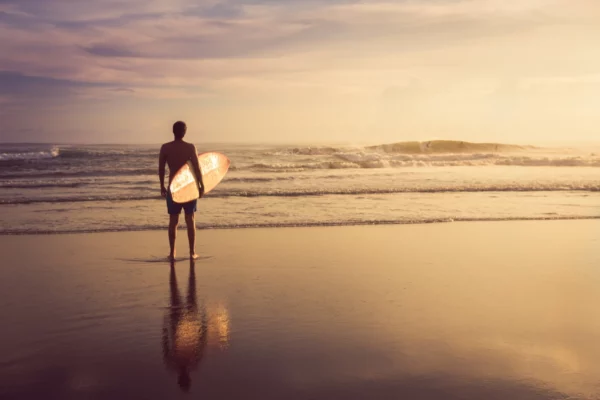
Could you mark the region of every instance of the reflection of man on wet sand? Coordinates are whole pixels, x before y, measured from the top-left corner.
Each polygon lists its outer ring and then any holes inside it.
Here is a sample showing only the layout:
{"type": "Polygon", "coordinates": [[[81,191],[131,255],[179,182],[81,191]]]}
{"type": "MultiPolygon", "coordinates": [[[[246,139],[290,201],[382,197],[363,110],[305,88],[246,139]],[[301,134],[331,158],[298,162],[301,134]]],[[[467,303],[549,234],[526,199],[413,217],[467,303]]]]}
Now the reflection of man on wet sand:
{"type": "Polygon", "coordinates": [[[196,296],[195,268],[194,260],[191,260],[187,299],[183,302],[178,288],[174,264],[171,264],[170,277],[170,306],[164,322],[162,340],[164,362],[168,369],[174,370],[178,375],[178,383],[182,390],[189,391],[191,384],[190,371],[196,369],[204,353],[207,336],[207,324],[206,313],[203,308],[199,313],[196,296]]]}

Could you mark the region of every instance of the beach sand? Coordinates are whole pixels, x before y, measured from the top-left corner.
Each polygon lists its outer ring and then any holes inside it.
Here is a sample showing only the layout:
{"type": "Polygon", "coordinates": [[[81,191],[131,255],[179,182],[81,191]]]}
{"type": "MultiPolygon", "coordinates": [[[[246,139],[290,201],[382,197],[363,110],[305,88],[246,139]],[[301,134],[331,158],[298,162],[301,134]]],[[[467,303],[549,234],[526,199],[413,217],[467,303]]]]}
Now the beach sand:
{"type": "Polygon", "coordinates": [[[219,399],[593,399],[600,398],[600,221],[532,221],[459,223],[421,225],[219,230],[199,230],[198,250],[202,257],[192,268],[186,255],[186,232],[179,231],[178,249],[181,260],[172,267],[161,259],[167,255],[166,231],[36,236],[1,236],[2,264],[0,271],[0,399],[165,399],[190,398],[219,399]]]}

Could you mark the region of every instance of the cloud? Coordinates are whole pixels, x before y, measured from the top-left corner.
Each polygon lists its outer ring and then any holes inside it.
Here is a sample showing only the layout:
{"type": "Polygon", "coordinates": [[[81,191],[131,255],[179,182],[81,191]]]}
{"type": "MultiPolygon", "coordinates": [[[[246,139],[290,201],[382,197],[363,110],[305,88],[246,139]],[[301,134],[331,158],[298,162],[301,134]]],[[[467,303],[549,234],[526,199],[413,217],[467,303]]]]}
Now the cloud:
{"type": "Polygon", "coordinates": [[[0,95],[8,95],[17,97],[30,96],[41,97],[66,95],[69,91],[81,88],[103,87],[107,87],[107,84],[99,83],[80,82],[61,79],[50,78],[46,77],[28,76],[22,74],[18,72],[10,71],[0,71],[0,95]]]}
{"type": "Polygon", "coordinates": [[[118,45],[113,46],[102,44],[95,44],[88,47],[84,47],[83,49],[90,54],[103,57],[118,57],[116,58],[125,57],[135,57],[140,56],[132,50],[117,47],[118,45]]]}
{"type": "Polygon", "coordinates": [[[91,2],[83,2],[75,0],[54,0],[50,2],[45,0],[6,0],[1,4],[5,4],[8,9],[12,11],[17,11],[39,19],[57,21],[65,20],[74,21],[89,21],[116,18],[132,14],[136,14],[142,11],[148,13],[160,13],[175,12],[186,6],[193,3],[192,1],[182,0],[149,0],[145,1],[141,0],[130,0],[126,1],[116,0],[102,0],[91,2]]]}
{"type": "MultiPolygon", "coordinates": [[[[90,99],[130,98],[135,102],[145,99],[213,99],[224,107],[219,114],[226,116],[233,104],[286,104],[289,108],[303,109],[330,104],[348,105],[348,114],[357,115],[356,110],[382,107],[396,113],[395,103],[402,103],[404,108],[422,112],[414,117],[415,130],[439,106],[440,125],[456,115],[469,115],[465,108],[480,109],[484,99],[500,97],[491,93],[501,82],[515,82],[520,87],[541,86],[540,82],[561,81],[551,86],[573,94],[582,92],[565,88],[579,85],[580,77],[595,76],[600,70],[600,58],[594,50],[599,39],[600,2],[589,0],[567,3],[563,0],[404,0],[400,1],[250,0],[103,0],[88,2],[69,0],[0,0],[0,37],[11,39],[0,41],[0,71],[7,90],[39,103],[41,98],[90,99]]],[[[503,94],[501,104],[509,104],[520,96],[529,96],[528,101],[518,99],[519,104],[542,104],[538,91],[522,89],[503,94]]],[[[568,115],[571,106],[558,102],[568,115]]],[[[593,100],[593,93],[586,91],[585,101],[593,100]]],[[[396,118],[391,126],[406,120],[396,118]]]]}
{"type": "MultiPolygon", "coordinates": [[[[25,0],[24,2],[8,1],[13,7],[13,13],[2,18],[13,23],[0,23],[0,35],[13,39],[0,44],[0,69],[21,71],[30,75],[42,75],[60,79],[137,84],[166,84],[170,81],[197,81],[180,62],[171,62],[169,68],[163,68],[161,60],[229,60],[227,70],[233,70],[236,78],[245,71],[248,80],[257,72],[255,66],[262,63],[268,71],[272,59],[288,59],[303,65],[320,65],[325,73],[327,63],[334,70],[339,62],[363,64],[366,56],[381,64],[381,58],[400,58],[404,54],[444,48],[486,36],[503,34],[510,23],[510,29],[530,29],[528,19],[491,24],[495,14],[482,5],[503,3],[486,1],[373,3],[367,4],[348,2],[289,1],[284,3],[264,1],[224,2],[208,2],[198,5],[190,1],[175,1],[127,2],[101,1],[90,4],[65,0],[56,0],[50,8],[47,2],[39,0],[25,0]],[[147,59],[147,62],[126,59],[147,59]]],[[[207,68],[202,67],[198,72],[206,78],[223,79],[222,71],[208,71],[216,75],[206,76],[207,68]]]]}
{"type": "Polygon", "coordinates": [[[195,15],[200,17],[218,19],[234,19],[244,17],[245,13],[242,4],[227,3],[223,2],[209,5],[208,6],[202,5],[190,8],[185,11],[185,15],[191,16],[195,15]]]}
{"type": "MultiPolygon", "coordinates": [[[[381,58],[401,58],[405,55],[465,46],[466,42],[478,46],[486,38],[510,35],[525,31],[532,31],[546,23],[554,23],[555,17],[541,7],[554,2],[527,0],[517,4],[488,0],[438,1],[407,1],[388,3],[327,2],[312,1],[307,3],[298,1],[277,2],[263,1],[207,2],[199,5],[189,1],[170,1],[132,2],[101,1],[90,4],[65,0],[56,0],[50,8],[47,2],[39,0],[4,1],[13,6],[13,14],[1,14],[0,35],[13,38],[10,42],[0,45],[0,69],[17,70],[30,74],[45,75],[61,79],[130,79],[133,74],[140,80],[144,79],[143,72],[135,69],[140,63],[124,61],[128,58],[180,60],[218,60],[229,59],[231,64],[247,59],[297,58],[317,53],[321,59],[311,59],[306,62],[321,63],[325,56],[331,65],[342,59],[363,64],[367,57],[382,65],[381,58]],[[123,70],[126,65],[131,68],[128,74],[123,70]]],[[[155,80],[157,76],[147,76],[147,80],[155,80]]],[[[178,68],[174,68],[173,74],[178,75],[178,68]]]]}

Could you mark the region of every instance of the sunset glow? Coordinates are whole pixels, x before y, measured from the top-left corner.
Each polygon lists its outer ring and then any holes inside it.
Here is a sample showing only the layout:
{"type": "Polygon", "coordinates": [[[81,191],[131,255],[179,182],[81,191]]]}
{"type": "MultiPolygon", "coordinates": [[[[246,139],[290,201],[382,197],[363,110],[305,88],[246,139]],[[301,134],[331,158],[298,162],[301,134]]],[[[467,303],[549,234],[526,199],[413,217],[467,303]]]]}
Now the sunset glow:
{"type": "Polygon", "coordinates": [[[357,2],[340,0],[232,1],[153,0],[75,2],[67,0],[7,0],[0,2],[0,36],[7,39],[0,41],[0,141],[37,142],[108,142],[153,143],[163,141],[173,120],[184,119],[200,140],[236,142],[281,141],[385,142],[404,140],[452,139],[507,142],[594,141],[600,116],[595,107],[600,103],[600,57],[596,49],[600,32],[600,3],[592,0],[571,1],[561,0],[426,0],[357,2]]]}

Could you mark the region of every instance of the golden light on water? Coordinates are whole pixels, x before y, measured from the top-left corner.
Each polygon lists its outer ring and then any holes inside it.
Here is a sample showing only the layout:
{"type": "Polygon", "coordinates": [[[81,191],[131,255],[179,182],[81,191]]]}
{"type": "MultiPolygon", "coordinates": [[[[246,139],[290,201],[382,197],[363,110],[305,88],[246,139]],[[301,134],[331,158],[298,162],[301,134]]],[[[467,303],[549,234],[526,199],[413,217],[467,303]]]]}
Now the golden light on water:
{"type": "Polygon", "coordinates": [[[199,345],[202,338],[202,326],[196,315],[187,312],[179,323],[177,327],[175,338],[175,348],[178,352],[191,354],[195,352],[199,345]]]}
{"type": "Polygon", "coordinates": [[[209,330],[209,338],[213,338],[211,340],[215,340],[219,348],[224,349],[229,348],[230,325],[230,318],[229,313],[225,305],[219,303],[214,309],[210,311],[208,328],[209,330]]]}

